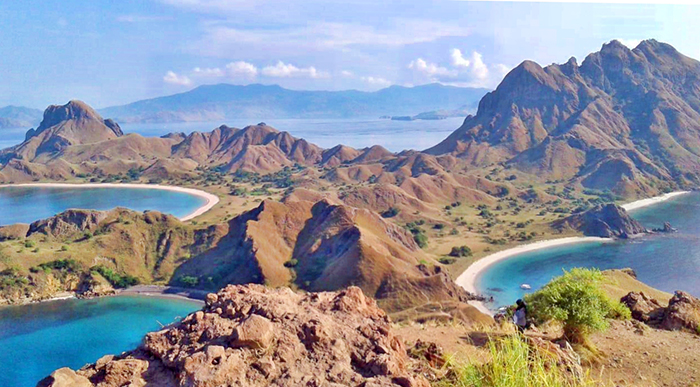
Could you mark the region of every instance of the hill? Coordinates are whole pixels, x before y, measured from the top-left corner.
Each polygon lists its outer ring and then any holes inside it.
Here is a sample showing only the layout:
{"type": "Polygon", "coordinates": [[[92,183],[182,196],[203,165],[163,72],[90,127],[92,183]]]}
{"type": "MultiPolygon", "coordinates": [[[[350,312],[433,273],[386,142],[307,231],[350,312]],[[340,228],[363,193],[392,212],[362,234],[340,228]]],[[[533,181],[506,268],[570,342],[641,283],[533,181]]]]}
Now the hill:
{"type": "Polygon", "coordinates": [[[6,106],[1,108],[0,109],[0,128],[20,128],[25,127],[27,128],[35,126],[40,122],[43,113],[39,110],[25,107],[15,106],[6,106]]]}
{"type": "Polygon", "coordinates": [[[647,39],[631,50],[617,41],[605,44],[600,51],[588,55],[580,66],[573,57],[566,63],[543,67],[531,61],[525,61],[510,72],[496,89],[481,100],[476,115],[467,117],[463,125],[446,139],[425,152],[435,155],[451,154],[479,167],[500,163],[546,180],[563,180],[581,184],[584,188],[604,190],[608,189],[627,196],[642,196],[679,186],[697,185],[700,179],[700,62],[685,56],[668,44],[647,39]]]}
{"type": "Polygon", "coordinates": [[[488,90],[477,88],[462,88],[432,84],[413,87],[392,86],[375,92],[365,92],[353,90],[343,91],[306,91],[288,90],[276,85],[265,85],[255,84],[244,86],[225,84],[200,86],[190,91],[174,95],[139,101],[127,105],[111,107],[100,110],[103,115],[114,117],[120,122],[189,122],[222,120],[236,118],[266,119],[273,118],[334,118],[369,117],[374,118],[385,115],[403,115],[417,112],[441,109],[456,109],[464,106],[475,107],[476,103],[488,90]]]}

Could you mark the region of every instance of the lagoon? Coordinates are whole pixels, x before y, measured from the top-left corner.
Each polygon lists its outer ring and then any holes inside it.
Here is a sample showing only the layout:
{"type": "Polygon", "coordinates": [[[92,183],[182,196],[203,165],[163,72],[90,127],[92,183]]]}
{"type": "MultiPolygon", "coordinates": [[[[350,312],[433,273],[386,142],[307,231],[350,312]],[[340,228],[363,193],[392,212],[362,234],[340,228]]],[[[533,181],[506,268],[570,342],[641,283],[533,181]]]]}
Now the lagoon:
{"type": "Polygon", "coordinates": [[[139,296],[117,296],[88,300],[60,300],[22,306],[0,307],[0,386],[31,387],[55,370],[62,367],[77,369],[108,354],[116,354],[135,348],[147,332],[158,330],[162,326],[178,321],[189,313],[199,309],[201,304],[193,301],[139,296]]]}
{"type": "Polygon", "coordinates": [[[103,187],[83,187],[19,186],[5,186],[0,188],[0,226],[18,223],[30,223],[34,221],[47,218],[71,208],[101,210],[108,210],[117,207],[125,207],[136,211],[155,210],[182,218],[190,214],[207,203],[207,199],[187,193],[153,188],[103,187]]]}
{"type": "Polygon", "coordinates": [[[631,211],[631,215],[649,229],[659,227],[668,220],[679,232],[668,234],[654,234],[628,240],[621,240],[607,243],[593,242],[561,246],[524,253],[495,263],[482,272],[476,279],[476,289],[487,297],[493,297],[494,301],[486,304],[489,309],[494,310],[501,306],[513,303],[527,293],[537,290],[553,278],[574,267],[583,267],[604,269],[623,268],[629,267],[635,270],[639,280],[651,286],[670,293],[676,290],[683,290],[700,297],[700,212],[700,192],[693,192],[650,206],[631,211]],[[524,290],[519,287],[524,283],[531,285],[532,290],[524,290]]]}

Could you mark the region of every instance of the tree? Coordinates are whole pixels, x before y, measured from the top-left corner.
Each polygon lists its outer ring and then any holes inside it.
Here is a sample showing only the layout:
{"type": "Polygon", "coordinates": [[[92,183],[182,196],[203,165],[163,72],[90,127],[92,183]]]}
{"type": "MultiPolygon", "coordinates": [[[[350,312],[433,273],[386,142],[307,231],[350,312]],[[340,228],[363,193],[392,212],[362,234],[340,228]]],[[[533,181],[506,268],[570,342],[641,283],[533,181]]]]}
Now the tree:
{"type": "Polygon", "coordinates": [[[630,311],[624,305],[609,298],[604,292],[600,286],[603,280],[603,275],[599,270],[593,269],[574,268],[570,271],[564,271],[564,275],[555,278],[541,289],[533,294],[526,296],[529,314],[539,322],[554,321],[562,323],[565,338],[574,344],[582,344],[592,350],[594,349],[587,339],[591,333],[604,330],[608,327],[608,318],[630,318],[630,311]]]}

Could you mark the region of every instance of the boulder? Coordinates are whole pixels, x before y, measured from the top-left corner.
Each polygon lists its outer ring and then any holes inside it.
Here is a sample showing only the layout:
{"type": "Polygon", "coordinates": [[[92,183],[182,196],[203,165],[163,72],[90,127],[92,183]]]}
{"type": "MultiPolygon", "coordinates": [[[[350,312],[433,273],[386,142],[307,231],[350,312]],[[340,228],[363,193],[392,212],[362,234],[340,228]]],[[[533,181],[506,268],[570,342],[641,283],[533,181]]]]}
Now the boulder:
{"type": "Polygon", "coordinates": [[[700,300],[682,291],[676,291],[674,295],[670,300],[663,319],[661,323],[662,328],[670,330],[686,330],[700,334],[700,300]]]}
{"type": "Polygon", "coordinates": [[[626,305],[631,311],[632,318],[650,324],[659,323],[664,318],[665,308],[656,300],[645,295],[644,292],[631,292],[621,298],[620,302],[626,305]]]}
{"type": "Polygon", "coordinates": [[[79,375],[74,371],[68,368],[60,368],[52,373],[52,374],[38,383],[36,387],[93,387],[93,385],[85,376],[79,375]]]}

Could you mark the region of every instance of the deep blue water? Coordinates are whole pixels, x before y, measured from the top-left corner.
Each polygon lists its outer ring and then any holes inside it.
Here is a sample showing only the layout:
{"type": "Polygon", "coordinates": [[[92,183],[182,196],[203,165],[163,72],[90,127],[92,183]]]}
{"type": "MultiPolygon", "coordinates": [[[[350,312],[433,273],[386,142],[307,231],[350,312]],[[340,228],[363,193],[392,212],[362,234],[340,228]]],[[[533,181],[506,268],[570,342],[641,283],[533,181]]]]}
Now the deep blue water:
{"type": "Polygon", "coordinates": [[[201,206],[205,204],[205,199],[189,194],[158,189],[128,188],[67,188],[45,187],[0,187],[0,225],[20,223],[30,223],[37,220],[46,218],[71,208],[102,210],[108,210],[117,207],[126,207],[137,211],[154,210],[180,217],[186,216],[201,206]]]}
{"type": "Polygon", "coordinates": [[[191,312],[201,308],[199,304],[184,300],[134,296],[121,296],[89,300],[64,300],[21,306],[0,307],[0,387],[31,387],[54,370],[63,367],[79,368],[107,354],[117,354],[135,348],[147,332],[158,330],[161,326],[176,322],[191,312]]]}
{"type": "MultiPolygon", "coordinates": [[[[432,146],[441,141],[462,124],[464,117],[456,117],[441,120],[394,121],[386,119],[275,119],[263,120],[269,125],[315,144],[324,148],[329,148],[339,144],[360,148],[379,145],[396,152],[408,149],[416,149],[421,150],[432,146]]],[[[173,132],[190,133],[194,131],[207,132],[223,124],[240,128],[259,123],[250,119],[229,119],[219,122],[176,123],[160,124],[119,124],[125,133],[136,133],[146,136],[160,136],[173,132]]],[[[0,150],[23,142],[27,130],[22,128],[15,129],[3,129],[0,136],[0,150]]]]}
{"type": "Polygon", "coordinates": [[[669,292],[683,290],[700,297],[700,193],[694,192],[652,206],[639,209],[631,212],[632,216],[648,228],[660,227],[666,220],[678,229],[677,233],[651,235],[635,239],[605,243],[598,242],[556,247],[522,254],[494,264],[477,278],[476,286],[479,291],[488,296],[493,296],[495,300],[489,307],[495,309],[500,306],[512,303],[527,292],[519,288],[522,283],[531,284],[533,291],[541,287],[554,277],[562,274],[562,270],[577,267],[584,267],[606,269],[631,267],[635,270],[640,280],[656,288],[669,292]]]}

